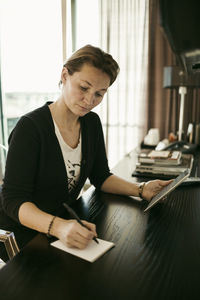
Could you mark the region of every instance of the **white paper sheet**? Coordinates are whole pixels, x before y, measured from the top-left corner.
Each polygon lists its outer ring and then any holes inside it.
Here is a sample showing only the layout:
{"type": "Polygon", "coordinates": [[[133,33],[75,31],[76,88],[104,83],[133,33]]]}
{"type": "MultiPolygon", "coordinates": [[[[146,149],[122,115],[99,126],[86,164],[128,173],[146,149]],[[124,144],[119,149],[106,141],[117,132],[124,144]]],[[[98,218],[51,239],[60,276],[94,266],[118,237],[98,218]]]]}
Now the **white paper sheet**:
{"type": "Polygon", "coordinates": [[[56,241],[50,244],[53,246],[69,253],[73,255],[77,256],[90,262],[94,262],[96,260],[111,248],[115,246],[116,245],[112,242],[107,241],[99,239],[96,239],[100,242],[99,243],[98,245],[95,241],[91,240],[87,247],[85,249],[71,248],[70,248],[65,245],[59,240],[56,241]]]}

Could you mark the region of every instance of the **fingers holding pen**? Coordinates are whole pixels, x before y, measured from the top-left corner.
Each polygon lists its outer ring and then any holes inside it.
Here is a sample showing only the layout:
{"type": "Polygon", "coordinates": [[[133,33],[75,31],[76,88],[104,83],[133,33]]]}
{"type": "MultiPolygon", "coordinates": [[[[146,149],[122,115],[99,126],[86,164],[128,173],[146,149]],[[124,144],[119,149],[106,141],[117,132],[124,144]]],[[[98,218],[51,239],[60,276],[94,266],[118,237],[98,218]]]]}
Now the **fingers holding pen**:
{"type": "Polygon", "coordinates": [[[66,221],[65,219],[65,225],[62,230],[62,235],[59,237],[62,241],[65,244],[69,247],[75,247],[80,249],[84,249],[93,238],[96,234],[96,229],[94,224],[84,221],[82,222],[89,228],[84,227],[81,225],[75,220],[70,220],[66,221]]]}
{"type": "Polygon", "coordinates": [[[81,249],[85,248],[88,244],[93,238],[96,234],[95,225],[85,221],[83,221],[83,224],[87,226],[87,228],[80,225],[77,221],[73,220],[74,224],[72,231],[68,233],[70,234],[68,236],[69,244],[73,246],[71,247],[76,247],[81,249]]]}
{"type": "Polygon", "coordinates": [[[94,223],[91,223],[84,220],[82,220],[82,222],[94,235],[94,237],[97,237],[96,226],[94,223]]]}

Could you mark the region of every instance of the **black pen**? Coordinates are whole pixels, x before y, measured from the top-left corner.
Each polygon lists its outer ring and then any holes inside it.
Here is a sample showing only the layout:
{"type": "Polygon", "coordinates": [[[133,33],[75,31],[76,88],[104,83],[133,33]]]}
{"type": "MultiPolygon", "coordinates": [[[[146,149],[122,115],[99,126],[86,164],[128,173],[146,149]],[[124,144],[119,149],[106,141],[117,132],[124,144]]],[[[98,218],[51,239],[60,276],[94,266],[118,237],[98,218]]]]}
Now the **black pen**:
{"type": "MultiPolygon", "coordinates": [[[[90,230],[81,220],[74,210],[68,205],[65,203],[63,203],[63,205],[69,213],[70,215],[76,219],[78,223],[89,230],[90,230]]],[[[93,240],[97,243],[99,244],[98,240],[94,237],[93,236],[93,240]]]]}

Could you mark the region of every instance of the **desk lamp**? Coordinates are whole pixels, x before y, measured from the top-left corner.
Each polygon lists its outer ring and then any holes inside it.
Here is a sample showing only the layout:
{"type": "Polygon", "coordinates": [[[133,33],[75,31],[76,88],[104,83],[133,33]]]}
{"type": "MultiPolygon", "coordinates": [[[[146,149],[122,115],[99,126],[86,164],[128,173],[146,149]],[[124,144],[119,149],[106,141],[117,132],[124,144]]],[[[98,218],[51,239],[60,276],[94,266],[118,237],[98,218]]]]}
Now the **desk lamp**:
{"type": "Polygon", "coordinates": [[[194,88],[200,87],[200,73],[190,74],[186,74],[180,67],[176,66],[172,67],[173,66],[167,66],[169,67],[164,67],[164,74],[163,87],[172,89],[173,88],[177,88],[179,89],[180,99],[180,104],[179,121],[178,138],[179,144],[181,144],[183,132],[184,109],[185,100],[185,96],[187,93],[187,87],[194,88]]]}
{"type": "MultiPolygon", "coordinates": [[[[159,0],[160,24],[164,32],[175,55],[180,67],[170,67],[164,68],[164,87],[169,88],[178,87],[181,98],[180,108],[178,139],[178,143],[181,147],[182,139],[183,121],[185,96],[187,93],[187,87],[200,87],[200,17],[199,19],[200,4],[200,0],[183,0],[179,1],[173,0],[159,0]]],[[[188,146],[192,148],[192,143],[188,146]]]]}

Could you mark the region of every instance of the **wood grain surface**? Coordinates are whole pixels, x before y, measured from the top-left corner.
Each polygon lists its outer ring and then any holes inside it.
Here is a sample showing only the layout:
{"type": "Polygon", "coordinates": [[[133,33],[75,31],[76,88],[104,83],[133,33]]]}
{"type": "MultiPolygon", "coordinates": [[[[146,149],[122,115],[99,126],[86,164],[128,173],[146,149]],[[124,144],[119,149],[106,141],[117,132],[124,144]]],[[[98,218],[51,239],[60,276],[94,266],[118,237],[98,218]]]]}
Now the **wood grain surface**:
{"type": "Polygon", "coordinates": [[[97,192],[92,188],[84,194],[80,201],[77,201],[75,208],[80,216],[96,224],[99,238],[115,242],[116,246],[92,264],[88,262],[50,246],[50,242],[45,235],[39,234],[12,260],[0,271],[0,295],[1,300],[19,299],[23,300],[44,299],[69,300],[91,299],[120,300],[165,300],[200,299],[200,294],[200,185],[179,187],[169,195],[166,201],[155,206],[147,214],[142,211],[147,205],[146,201],[139,202],[128,197],[114,195],[97,192]]]}

